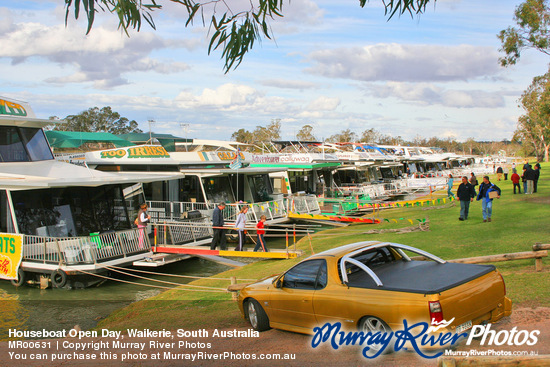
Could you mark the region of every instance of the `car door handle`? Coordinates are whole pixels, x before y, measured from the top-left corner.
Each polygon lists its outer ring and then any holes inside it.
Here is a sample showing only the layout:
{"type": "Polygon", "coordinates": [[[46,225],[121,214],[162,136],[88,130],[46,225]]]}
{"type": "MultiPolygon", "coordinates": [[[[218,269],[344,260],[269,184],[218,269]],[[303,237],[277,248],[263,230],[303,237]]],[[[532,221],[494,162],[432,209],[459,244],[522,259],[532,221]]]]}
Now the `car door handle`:
{"type": "Polygon", "coordinates": [[[306,299],[302,299],[302,302],[307,302],[310,300],[306,299]]]}

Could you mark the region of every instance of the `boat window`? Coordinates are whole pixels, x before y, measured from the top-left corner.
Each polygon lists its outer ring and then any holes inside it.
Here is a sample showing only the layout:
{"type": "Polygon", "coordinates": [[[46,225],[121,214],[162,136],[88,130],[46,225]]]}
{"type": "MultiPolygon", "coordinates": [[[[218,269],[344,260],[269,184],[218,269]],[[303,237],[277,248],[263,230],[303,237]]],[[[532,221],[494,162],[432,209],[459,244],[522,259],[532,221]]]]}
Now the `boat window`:
{"type": "Polygon", "coordinates": [[[36,161],[49,160],[54,159],[46,138],[42,129],[38,128],[19,128],[24,143],[26,147],[31,160],[36,161]]]}
{"type": "Polygon", "coordinates": [[[21,140],[16,127],[4,126],[0,126],[0,160],[3,162],[22,162],[29,161],[29,157],[28,157],[23,144],[21,140]]]}
{"type": "Polygon", "coordinates": [[[12,191],[11,194],[18,226],[21,233],[31,235],[58,237],[84,236],[94,232],[103,232],[116,230],[129,229],[130,225],[121,186],[117,185],[106,185],[98,187],[75,187],[18,191],[12,191]]]}
{"type": "Polygon", "coordinates": [[[21,128],[10,126],[0,126],[0,161],[5,162],[24,162],[31,161],[52,160],[53,156],[42,129],[38,128],[21,128]]]}
{"type": "Polygon", "coordinates": [[[327,282],[327,270],[326,261],[323,259],[316,259],[303,262],[295,266],[285,273],[282,288],[305,289],[311,289],[309,290],[321,289],[325,287],[327,282]]]}
{"type": "Polygon", "coordinates": [[[224,176],[214,177],[202,178],[205,193],[208,201],[215,203],[224,202],[235,202],[235,200],[228,177],[224,176]]]}
{"type": "Polygon", "coordinates": [[[274,194],[271,185],[268,174],[264,174],[262,175],[256,175],[248,176],[249,185],[251,189],[253,197],[255,202],[259,202],[270,201],[271,199],[270,195],[274,194]]]}

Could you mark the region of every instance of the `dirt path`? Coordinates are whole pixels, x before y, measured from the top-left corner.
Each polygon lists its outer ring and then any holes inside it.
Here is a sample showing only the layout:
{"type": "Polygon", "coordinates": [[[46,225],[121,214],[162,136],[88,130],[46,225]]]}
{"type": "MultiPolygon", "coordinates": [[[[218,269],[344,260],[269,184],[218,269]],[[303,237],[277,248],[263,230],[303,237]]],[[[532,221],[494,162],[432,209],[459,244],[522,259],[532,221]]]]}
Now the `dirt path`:
{"type": "MultiPolygon", "coordinates": [[[[174,338],[131,338],[127,336],[119,341],[126,343],[145,343],[145,348],[126,346],[117,347],[113,345],[115,338],[85,338],[80,340],[76,338],[52,339],[46,348],[30,349],[10,349],[7,341],[0,343],[0,365],[5,366],[180,366],[283,366],[335,366],[340,365],[353,366],[369,364],[404,367],[409,366],[436,366],[436,360],[423,359],[413,352],[403,352],[384,355],[370,361],[360,355],[360,347],[344,347],[336,351],[325,344],[315,349],[311,348],[311,336],[275,330],[270,330],[259,334],[259,337],[216,337],[213,330],[207,330],[208,337],[194,336],[178,336],[174,334],[174,338]],[[109,343],[108,348],[98,345],[89,345],[80,351],[75,351],[76,343],[102,342],[109,343]],[[282,359],[287,354],[295,359],[266,360],[266,353],[277,353],[282,359]],[[10,358],[9,352],[25,354],[27,359],[17,360],[14,353],[10,358]],[[167,359],[168,354],[173,357],[190,358],[195,355],[195,361],[188,359],[167,359]],[[31,354],[39,355],[43,354],[46,360],[32,359],[31,354]],[[94,355],[96,360],[87,359],[81,360],[75,358],[84,357],[94,355]],[[62,358],[58,361],[51,361],[52,354],[62,358]],[[150,345],[150,340],[166,344],[150,345]],[[124,355],[126,361],[121,360],[124,355]]],[[[550,308],[522,308],[515,310],[512,316],[494,325],[492,329],[496,331],[506,330],[511,331],[514,327],[518,330],[541,330],[536,345],[519,347],[507,345],[497,346],[481,346],[479,341],[475,341],[469,346],[462,344],[456,350],[461,351],[474,350],[478,352],[491,350],[502,351],[534,351],[541,355],[550,355],[550,308]]],[[[241,328],[236,331],[248,332],[246,328],[241,328]]],[[[222,330],[230,332],[235,330],[222,330]]]]}

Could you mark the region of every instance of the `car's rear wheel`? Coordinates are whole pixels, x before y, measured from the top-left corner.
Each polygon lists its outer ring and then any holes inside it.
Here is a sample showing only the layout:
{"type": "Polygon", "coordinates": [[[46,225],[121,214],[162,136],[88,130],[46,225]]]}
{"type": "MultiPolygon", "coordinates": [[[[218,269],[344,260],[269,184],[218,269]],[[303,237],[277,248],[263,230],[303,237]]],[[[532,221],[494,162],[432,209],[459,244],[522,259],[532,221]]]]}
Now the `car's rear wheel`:
{"type": "MultiPolygon", "coordinates": [[[[360,320],[359,325],[359,331],[366,333],[370,332],[372,334],[379,332],[383,334],[389,335],[391,332],[391,328],[382,320],[374,316],[365,316],[360,320]]],[[[374,355],[378,353],[380,349],[384,348],[384,345],[373,344],[368,346],[370,348],[367,352],[368,355],[374,355]]],[[[389,353],[393,350],[390,347],[391,343],[384,351],[384,353],[389,353]]]]}
{"type": "Polygon", "coordinates": [[[257,301],[253,299],[248,299],[245,306],[247,311],[247,316],[250,323],[253,329],[257,331],[264,331],[270,329],[269,323],[269,319],[267,315],[262,307],[257,301]]]}

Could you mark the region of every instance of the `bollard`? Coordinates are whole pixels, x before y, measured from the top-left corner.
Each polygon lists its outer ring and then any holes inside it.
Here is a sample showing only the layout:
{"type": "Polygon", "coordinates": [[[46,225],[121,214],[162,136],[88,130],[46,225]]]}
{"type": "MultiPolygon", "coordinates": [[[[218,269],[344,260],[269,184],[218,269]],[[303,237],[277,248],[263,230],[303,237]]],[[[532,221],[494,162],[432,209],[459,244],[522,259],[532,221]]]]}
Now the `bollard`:
{"type": "MultiPolygon", "coordinates": [[[[237,284],[237,281],[235,276],[231,276],[230,279],[231,285],[233,285],[237,284]]],[[[238,300],[238,296],[237,292],[232,292],[232,299],[233,301],[237,301],[238,300]]]]}

